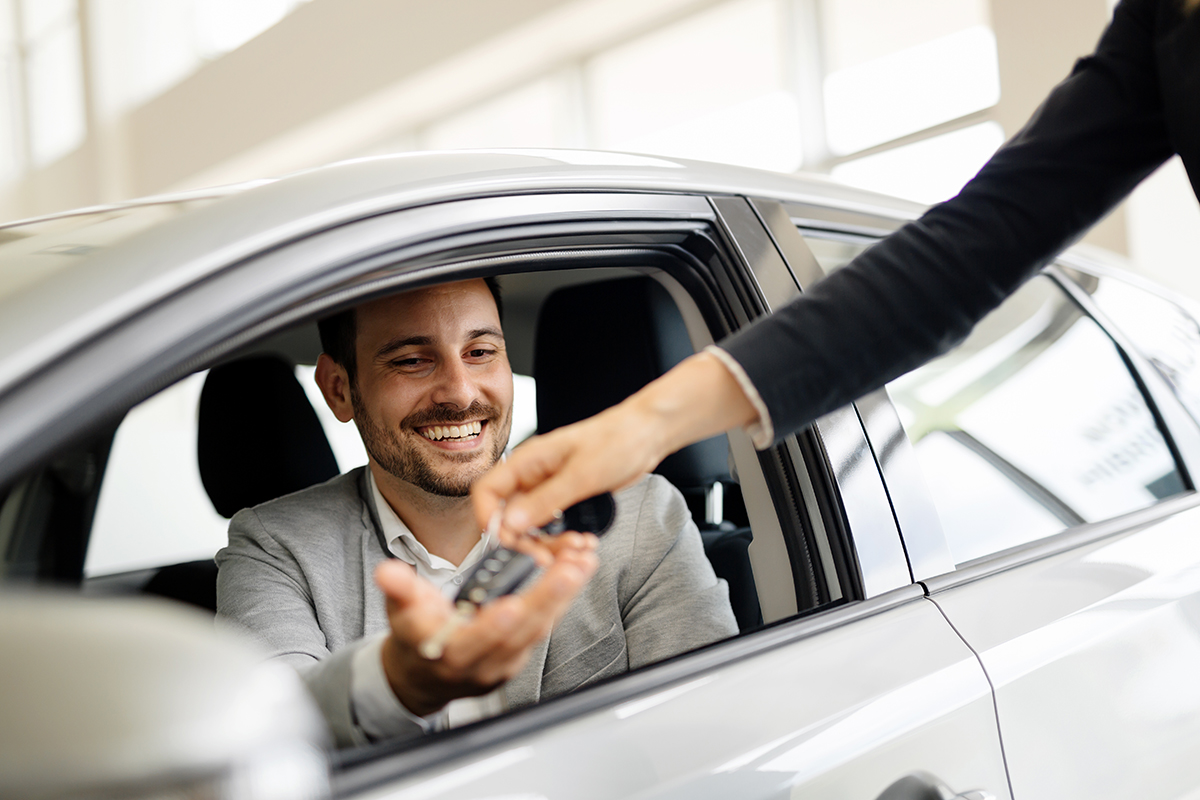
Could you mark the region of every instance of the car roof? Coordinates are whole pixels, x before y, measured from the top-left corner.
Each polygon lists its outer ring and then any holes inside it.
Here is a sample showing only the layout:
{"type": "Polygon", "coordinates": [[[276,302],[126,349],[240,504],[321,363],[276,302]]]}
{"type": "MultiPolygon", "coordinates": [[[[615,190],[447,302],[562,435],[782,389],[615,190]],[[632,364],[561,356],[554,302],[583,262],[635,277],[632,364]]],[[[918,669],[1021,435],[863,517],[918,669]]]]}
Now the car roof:
{"type": "Polygon", "coordinates": [[[560,191],[734,194],[767,197],[890,217],[915,217],[923,206],[847,187],[817,176],[796,176],[732,166],[632,154],[565,150],[493,150],[410,153],[350,160],[274,179],[66,212],[0,226],[0,244],[36,229],[83,222],[88,215],[107,220],[125,215],[142,216],[165,209],[175,211],[107,247],[59,245],[36,253],[54,252],[55,268],[24,271],[38,273],[14,291],[3,291],[6,261],[0,249],[0,392],[54,357],[156,301],[243,259],[316,232],[377,214],[435,203],[480,196],[560,191]]]}

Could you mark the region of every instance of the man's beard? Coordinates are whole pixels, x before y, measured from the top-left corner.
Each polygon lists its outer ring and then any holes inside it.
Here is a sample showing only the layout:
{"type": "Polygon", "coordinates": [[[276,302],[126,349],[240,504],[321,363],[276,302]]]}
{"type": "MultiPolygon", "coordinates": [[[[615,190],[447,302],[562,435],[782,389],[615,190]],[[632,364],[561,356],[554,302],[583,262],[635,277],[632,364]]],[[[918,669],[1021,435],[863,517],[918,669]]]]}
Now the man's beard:
{"type": "Polygon", "coordinates": [[[355,422],[368,454],[388,473],[431,494],[444,497],[464,497],[469,495],[471,485],[499,460],[506,446],[511,423],[512,407],[502,421],[497,407],[476,401],[463,411],[435,408],[411,414],[401,422],[400,428],[411,431],[414,436],[421,436],[415,428],[431,425],[451,425],[477,419],[487,420],[485,431],[493,429],[493,449],[486,463],[471,468],[471,462],[479,460],[479,453],[446,452],[442,458],[447,462],[460,462],[463,468],[444,476],[435,470],[428,456],[419,450],[420,445],[399,435],[399,431],[383,428],[367,413],[356,387],[351,387],[351,398],[355,422]]]}

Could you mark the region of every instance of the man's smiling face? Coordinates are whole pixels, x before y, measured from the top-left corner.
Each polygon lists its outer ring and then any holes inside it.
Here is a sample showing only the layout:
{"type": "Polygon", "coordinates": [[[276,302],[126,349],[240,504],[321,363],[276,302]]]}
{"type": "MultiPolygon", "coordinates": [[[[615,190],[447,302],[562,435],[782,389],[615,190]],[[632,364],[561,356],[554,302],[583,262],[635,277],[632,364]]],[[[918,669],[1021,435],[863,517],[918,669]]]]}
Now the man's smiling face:
{"type": "Polygon", "coordinates": [[[371,459],[388,473],[431,494],[452,497],[466,496],[472,483],[500,459],[509,438],[512,416],[513,382],[496,304],[483,280],[472,280],[413,291],[361,305],[355,311],[357,376],[350,389],[355,421],[371,459]]]}

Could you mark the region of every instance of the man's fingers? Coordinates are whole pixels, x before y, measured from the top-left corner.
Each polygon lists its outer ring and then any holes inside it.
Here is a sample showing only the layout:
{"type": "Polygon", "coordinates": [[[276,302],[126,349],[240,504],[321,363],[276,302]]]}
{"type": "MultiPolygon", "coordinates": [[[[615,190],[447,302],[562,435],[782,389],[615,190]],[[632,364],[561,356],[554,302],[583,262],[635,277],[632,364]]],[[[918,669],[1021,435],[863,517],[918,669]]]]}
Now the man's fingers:
{"type": "Polygon", "coordinates": [[[531,643],[548,634],[550,629],[566,612],[572,602],[595,572],[599,562],[593,547],[560,552],[553,563],[530,589],[518,597],[524,607],[516,628],[511,635],[514,641],[531,643]]]}
{"type": "Polygon", "coordinates": [[[435,632],[452,613],[451,605],[432,584],[419,578],[411,566],[395,559],[389,559],[376,567],[375,580],[387,599],[389,621],[394,633],[403,640],[415,646],[435,632]]]}
{"type": "Polygon", "coordinates": [[[418,577],[411,566],[395,559],[388,559],[379,565],[375,571],[375,581],[387,598],[402,606],[408,605],[415,601],[419,594],[418,577]]]}
{"type": "Polygon", "coordinates": [[[465,668],[474,665],[503,664],[514,659],[524,659],[529,648],[548,633],[595,571],[599,563],[595,555],[596,537],[569,532],[559,538],[564,538],[554,562],[525,593],[500,598],[481,609],[475,619],[454,634],[443,658],[449,658],[457,668],[465,668]]]}

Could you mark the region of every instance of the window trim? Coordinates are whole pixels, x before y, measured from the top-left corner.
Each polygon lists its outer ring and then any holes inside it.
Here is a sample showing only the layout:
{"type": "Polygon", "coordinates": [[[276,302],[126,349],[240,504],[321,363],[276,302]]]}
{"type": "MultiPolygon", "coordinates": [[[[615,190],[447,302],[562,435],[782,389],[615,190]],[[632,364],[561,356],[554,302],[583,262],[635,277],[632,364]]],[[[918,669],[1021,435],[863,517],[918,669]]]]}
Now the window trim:
{"type": "MultiPolygon", "coordinates": [[[[824,416],[806,430],[788,439],[795,474],[805,476],[813,490],[828,486],[819,508],[824,520],[816,519],[811,525],[833,531],[826,536],[831,543],[847,542],[844,552],[834,554],[834,563],[850,577],[843,584],[861,591],[861,595],[848,594],[849,598],[874,596],[913,582],[913,574],[887,490],[859,410],[852,404],[824,416]],[[871,453],[871,460],[863,460],[864,453],[871,453]]],[[[794,299],[825,276],[789,211],[791,205],[764,198],[748,198],[751,208],[769,238],[776,260],[783,259],[774,269],[791,273],[790,289],[777,298],[776,306],[794,299]]]]}

